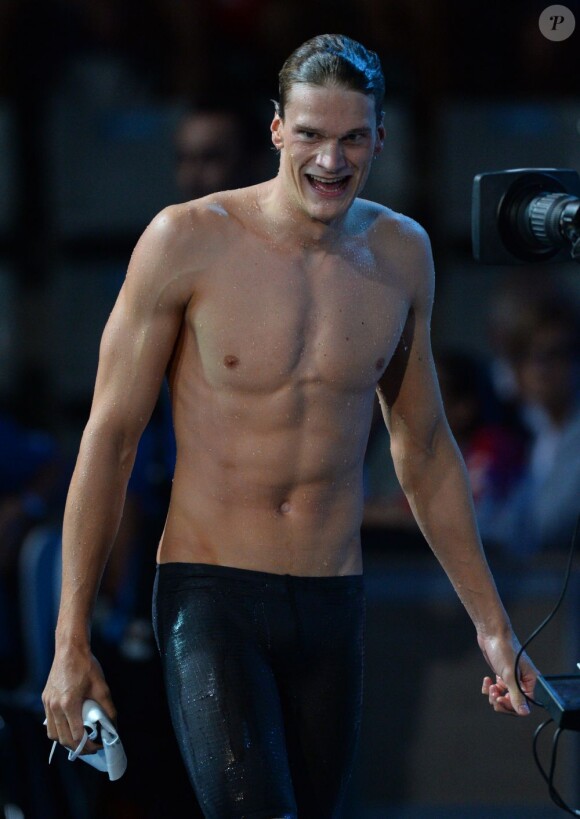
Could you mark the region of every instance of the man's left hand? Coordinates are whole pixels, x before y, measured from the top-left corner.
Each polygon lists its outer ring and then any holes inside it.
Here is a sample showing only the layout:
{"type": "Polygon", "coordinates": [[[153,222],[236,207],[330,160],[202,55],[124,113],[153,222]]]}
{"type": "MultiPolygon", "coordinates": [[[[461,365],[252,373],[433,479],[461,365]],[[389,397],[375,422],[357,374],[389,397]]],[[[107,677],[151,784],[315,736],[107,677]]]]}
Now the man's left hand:
{"type": "MultiPolygon", "coordinates": [[[[495,681],[489,676],[484,677],[482,687],[482,694],[487,696],[490,704],[496,712],[513,715],[526,716],[531,712],[525,696],[517,685],[515,673],[515,659],[521,647],[513,634],[509,639],[484,637],[478,636],[478,643],[488,664],[495,673],[495,681]]],[[[518,663],[519,684],[526,696],[532,697],[538,672],[533,663],[526,654],[522,653],[518,663]]]]}

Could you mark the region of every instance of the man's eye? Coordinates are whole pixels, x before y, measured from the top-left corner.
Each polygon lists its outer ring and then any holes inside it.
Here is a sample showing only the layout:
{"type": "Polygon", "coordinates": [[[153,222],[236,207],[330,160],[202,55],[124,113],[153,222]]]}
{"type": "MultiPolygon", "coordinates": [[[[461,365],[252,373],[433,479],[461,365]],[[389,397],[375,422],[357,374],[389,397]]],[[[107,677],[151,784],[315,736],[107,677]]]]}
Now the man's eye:
{"type": "Polygon", "coordinates": [[[300,133],[299,134],[302,138],[310,140],[316,138],[317,134],[316,133],[311,131],[302,130],[298,132],[300,133]]]}
{"type": "Polygon", "coordinates": [[[345,138],[345,142],[356,143],[361,142],[363,138],[363,134],[359,133],[354,133],[352,134],[348,134],[345,138]]]}

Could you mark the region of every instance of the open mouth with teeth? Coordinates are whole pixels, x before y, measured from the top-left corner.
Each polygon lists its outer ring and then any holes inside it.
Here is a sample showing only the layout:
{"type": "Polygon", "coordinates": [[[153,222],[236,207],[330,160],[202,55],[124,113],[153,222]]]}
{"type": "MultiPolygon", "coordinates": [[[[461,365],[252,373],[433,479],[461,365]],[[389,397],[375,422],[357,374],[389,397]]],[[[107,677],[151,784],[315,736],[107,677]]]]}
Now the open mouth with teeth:
{"type": "Polygon", "coordinates": [[[322,177],[310,174],[305,174],[310,186],[318,193],[324,196],[331,197],[339,196],[346,190],[351,176],[345,176],[329,178],[322,177]]]}

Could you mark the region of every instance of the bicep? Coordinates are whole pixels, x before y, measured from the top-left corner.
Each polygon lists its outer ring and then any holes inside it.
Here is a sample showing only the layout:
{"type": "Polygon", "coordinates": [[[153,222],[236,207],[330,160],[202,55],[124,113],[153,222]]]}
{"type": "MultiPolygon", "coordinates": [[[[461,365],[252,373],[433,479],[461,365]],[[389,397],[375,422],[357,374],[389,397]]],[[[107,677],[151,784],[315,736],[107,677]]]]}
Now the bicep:
{"type": "Polygon", "coordinates": [[[156,401],[181,322],[181,315],[170,315],[133,311],[126,293],[122,290],[103,333],[100,346],[99,361],[91,416],[104,422],[120,424],[139,435],[149,419],[156,401]]]}
{"type": "Polygon", "coordinates": [[[439,423],[444,420],[444,415],[441,397],[432,354],[428,327],[411,311],[395,354],[378,386],[377,392],[386,424],[393,440],[399,438],[411,438],[421,447],[427,445],[439,423]]]}
{"type": "Polygon", "coordinates": [[[393,442],[413,443],[421,448],[428,448],[439,425],[446,422],[432,353],[430,327],[433,299],[434,273],[428,241],[425,236],[413,258],[414,268],[408,272],[415,283],[414,290],[405,324],[395,352],[385,373],[378,384],[377,391],[385,420],[393,442]]]}
{"type": "Polygon", "coordinates": [[[99,360],[91,417],[94,422],[118,428],[129,435],[139,436],[147,423],[155,405],[166,369],[182,324],[187,298],[180,277],[167,269],[166,237],[159,235],[159,229],[155,225],[145,233],[132,256],[126,279],[104,330],[100,345],[99,360]]]}

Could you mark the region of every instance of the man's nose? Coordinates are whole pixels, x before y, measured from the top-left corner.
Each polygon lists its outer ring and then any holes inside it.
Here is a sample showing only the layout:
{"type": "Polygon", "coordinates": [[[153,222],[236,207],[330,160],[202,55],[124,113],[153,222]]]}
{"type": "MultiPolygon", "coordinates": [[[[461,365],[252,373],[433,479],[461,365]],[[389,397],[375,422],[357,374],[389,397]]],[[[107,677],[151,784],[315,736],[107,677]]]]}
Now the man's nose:
{"type": "Polygon", "coordinates": [[[339,140],[327,140],[321,147],[317,156],[317,164],[327,171],[336,171],[343,168],[345,163],[344,153],[342,145],[339,140]]]}

